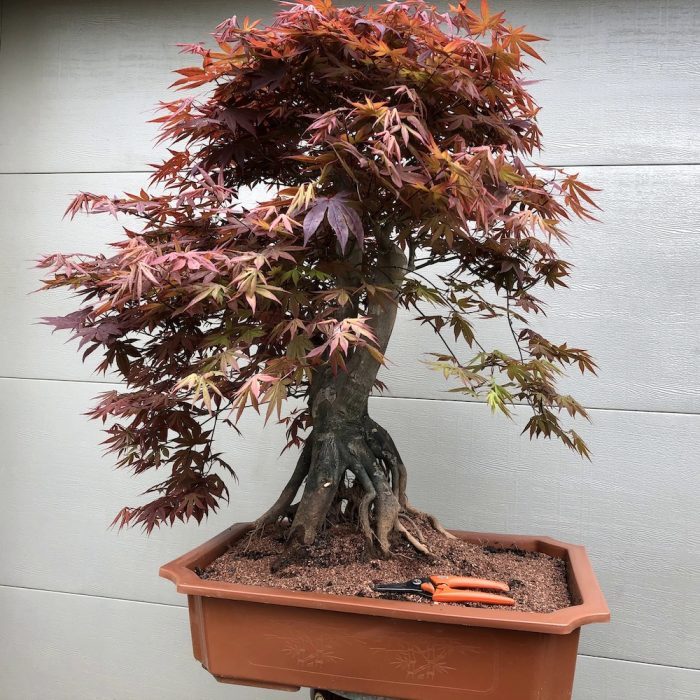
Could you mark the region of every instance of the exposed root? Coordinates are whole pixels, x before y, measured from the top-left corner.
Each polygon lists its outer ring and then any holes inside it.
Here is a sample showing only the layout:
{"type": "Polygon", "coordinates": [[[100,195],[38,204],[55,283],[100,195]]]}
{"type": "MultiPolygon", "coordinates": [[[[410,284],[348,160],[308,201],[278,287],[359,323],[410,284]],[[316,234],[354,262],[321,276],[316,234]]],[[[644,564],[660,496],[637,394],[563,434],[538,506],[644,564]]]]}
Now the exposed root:
{"type": "Polygon", "coordinates": [[[399,514],[399,517],[402,518],[410,524],[413,530],[416,537],[421,543],[425,544],[425,540],[423,536],[422,532],[420,528],[411,517],[409,514],[402,510],[399,514]]]}
{"type": "Polygon", "coordinates": [[[314,429],[307,439],[292,476],[274,505],[254,523],[251,538],[269,526],[285,526],[286,549],[273,567],[276,571],[295,558],[294,553],[313,543],[318,533],[329,523],[353,522],[365,539],[368,556],[387,558],[392,556],[391,545],[393,537],[401,537],[422,555],[431,555],[421,528],[425,522],[445,537],[453,538],[434,517],[413,507],[408,501],[406,494],[407,475],[405,467],[391,437],[382,427],[365,415],[359,423],[343,423],[324,430],[314,429]],[[291,505],[303,483],[303,491],[298,502],[291,505]]]}
{"type": "Polygon", "coordinates": [[[455,536],[444,528],[435,516],[415,508],[406,501],[403,506],[407,513],[422,518],[426,519],[433,529],[448,539],[457,539],[455,536]]]}
{"type": "Polygon", "coordinates": [[[420,552],[425,555],[430,555],[431,553],[427,546],[422,543],[415,537],[399,522],[396,523],[396,528],[416,550],[420,552]]]}
{"type": "Polygon", "coordinates": [[[277,524],[283,519],[293,516],[298,508],[299,504],[291,505],[311,466],[312,442],[309,438],[302,450],[293,473],[277,500],[269,509],[252,524],[252,529],[248,536],[247,548],[255,537],[262,533],[268,525],[277,524]]]}
{"type": "Polygon", "coordinates": [[[363,492],[357,505],[357,514],[359,527],[366,541],[369,550],[373,552],[374,546],[374,535],[370,520],[370,507],[376,496],[376,491],[366,471],[362,465],[355,462],[351,468],[363,492]]]}
{"type": "Polygon", "coordinates": [[[384,428],[367,416],[366,421],[366,431],[369,436],[368,442],[377,456],[387,462],[391,471],[394,487],[399,499],[402,511],[420,518],[426,519],[433,529],[449,539],[455,539],[455,536],[448,532],[441,524],[436,517],[413,507],[408,501],[406,493],[407,473],[405,466],[391,436],[384,428]]]}
{"type": "Polygon", "coordinates": [[[311,441],[311,465],[306,480],[300,503],[287,535],[288,546],[296,544],[307,545],[312,544],[320,528],[324,526],[327,515],[334,501],[346,472],[347,464],[342,458],[343,447],[334,431],[311,435],[307,443],[311,441]]]}

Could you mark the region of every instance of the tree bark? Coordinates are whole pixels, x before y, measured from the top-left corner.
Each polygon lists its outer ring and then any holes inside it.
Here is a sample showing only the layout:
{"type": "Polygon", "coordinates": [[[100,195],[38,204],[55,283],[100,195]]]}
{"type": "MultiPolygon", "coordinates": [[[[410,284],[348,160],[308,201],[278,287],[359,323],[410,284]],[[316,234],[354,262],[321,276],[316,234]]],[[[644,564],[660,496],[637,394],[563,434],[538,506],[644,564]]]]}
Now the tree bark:
{"type": "MultiPolygon", "coordinates": [[[[287,532],[288,546],[312,544],[328,520],[352,521],[363,534],[370,554],[385,557],[390,556],[392,534],[401,535],[422,553],[428,553],[420,532],[411,533],[400,520],[422,514],[409,504],[406,494],[406,469],[393,441],[387,431],[369,417],[368,399],[374,385],[380,365],[368,349],[356,348],[347,363],[347,370],[334,375],[328,366],[316,372],[310,390],[310,407],[313,426],[292,477],[275,504],[256,523],[258,529],[291,515],[291,524],[287,532]],[[292,502],[304,479],[305,483],[299,503],[292,507],[292,502]]],[[[395,289],[394,298],[370,301],[367,313],[380,352],[386,352],[396,319],[398,290],[406,271],[407,261],[401,250],[392,243],[386,243],[379,256],[375,284],[395,289]]],[[[426,516],[436,529],[447,534],[432,516],[426,516]]]]}

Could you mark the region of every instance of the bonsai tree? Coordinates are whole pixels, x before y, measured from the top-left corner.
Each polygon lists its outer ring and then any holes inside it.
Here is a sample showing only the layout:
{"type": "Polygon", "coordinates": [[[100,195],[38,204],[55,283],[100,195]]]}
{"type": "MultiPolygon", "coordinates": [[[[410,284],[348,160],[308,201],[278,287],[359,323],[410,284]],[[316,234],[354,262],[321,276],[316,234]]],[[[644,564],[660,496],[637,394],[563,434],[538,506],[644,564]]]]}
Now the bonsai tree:
{"type": "Polygon", "coordinates": [[[524,431],[531,436],[555,437],[585,457],[589,452],[580,436],[561,422],[563,414],[586,416],[580,403],[556,390],[556,379],[567,365],[594,372],[595,365],[586,351],[548,340],[531,328],[529,318],[544,311],[536,287],[564,287],[571,268],[552,246],[567,239],[562,227],[571,215],[591,217],[590,187],[561,170],[528,167],[528,157],[541,147],[536,106],[522,79],[538,38],[510,25],[483,2],[478,13],[462,2],[445,13],[420,0],[390,3],[374,8],[337,8],[328,0],[304,0],[280,10],[270,26],[233,17],[216,27],[214,50],[195,43],[182,49],[200,58],[201,65],[178,70],[177,89],[206,88],[205,94],[161,103],[161,140],[169,144],[167,159],[154,167],[149,189],[117,197],[82,192],[67,207],[70,217],[79,212],[126,215],[128,223],[110,255],[52,253],[38,263],[49,271],[43,287],[72,289],[80,300],[75,312],[46,322],[73,332],[86,356],[100,350],[99,371],[119,374],[125,385],[102,394],[89,415],[106,423],[106,447],[118,457],[117,465],[138,474],[155,470],[166,477],[146,491],[153,500],[118,513],[115,524],[152,527],[205,516],[229,496],[224,478],[236,474],[214,443],[216,427],[234,428],[241,413],[252,408],[286,424],[288,446],[301,448],[296,467],[276,502],[255,522],[258,529],[285,520],[287,543],[311,544],[326,522],[350,521],[360,528],[373,555],[388,556],[398,535],[426,553],[421,527],[443,530],[433,516],[423,516],[406,499],[407,469],[390,434],[368,414],[368,397],[376,388],[399,307],[409,310],[438,334],[439,350],[429,362],[462,392],[509,416],[511,404],[526,403],[533,409],[524,431]],[[513,348],[486,348],[476,336],[476,320],[493,319],[509,325],[513,348]],[[252,188],[268,188],[256,206],[243,206],[252,188]]]}

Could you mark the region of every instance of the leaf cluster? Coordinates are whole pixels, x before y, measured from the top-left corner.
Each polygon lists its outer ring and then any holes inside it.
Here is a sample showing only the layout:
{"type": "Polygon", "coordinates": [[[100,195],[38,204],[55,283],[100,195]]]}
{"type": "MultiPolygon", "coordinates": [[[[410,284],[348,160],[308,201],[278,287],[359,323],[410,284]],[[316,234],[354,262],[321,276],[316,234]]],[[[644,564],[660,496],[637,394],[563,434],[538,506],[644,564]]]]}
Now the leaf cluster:
{"type": "Polygon", "coordinates": [[[308,409],[285,411],[286,398],[308,400],[313,373],[327,366],[340,373],[353,353],[368,350],[381,365],[370,307],[395,303],[413,311],[439,335],[446,349],[432,364],[459,383],[458,390],[485,399],[492,408],[506,413],[515,401],[532,405],[528,434],[555,437],[586,456],[584,441],[560,424],[560,412],[585,416],[585,410],[570,397],[557,394],[555,381],[563,365],[596,368],[586,351],[547,341],[530,328],[527,316],[544,312],[535,288],[565,286],[571,266],[559,257],[555,244],[567,241],[563,226],[572,215],[592,219],[591,189],[574,174],[527,165],[541,144],[535,103],[527,89],[528,61],[540,59],[533,45],[541,39],[507,23],[502,13],[492,14],[484,1],[477,12],[464,1],[444,12],[420,0],[387,3],[374,8],[338,8],[328,0],[307,0],[281,8],[271,25],[231,18],[216,28],[214,49],[198,44],[182,46],[199,64],[179,70],[175,89],[205,92],[160,103],[160,140],[168,144],[168,158],[154,166],[149,188],[116,197],[84,192],[75,197],[66,213],[104,213],[137,221],[105,255],[55,253],[42,258],[46,289],[69,288],[81,301],[74,313],[46,321],[78,338],[84,356],[101,352],[100,370],[117,372],[127,387],[101,396],[91,415],[109,423],[106,445],[134,473],[166,468],[169,477],[149,491],[159,496],[146,505],[122,510],[115,522],[152,528],[164,522],[204,516],[228,495],[220,474],[234,472],[212,445],[217,419],[233,425],[244,410],[261,408],[287,423],[290,444],[299,444],[310,420],[308,409]],[[474,320],[502,318],[512,329],[515,354],[480,347],[474,320]],[[390,246],[402,249],[406,269],[388,270],[382,266],[390,246]],[[475,351],[471,361],[461,362],[445,332],[475,351]],[[267,200],[246,208],[245,193],[267,187],[267,200]],[[429,277],[420,271],[435,264],[442,273],[429,277]]]}

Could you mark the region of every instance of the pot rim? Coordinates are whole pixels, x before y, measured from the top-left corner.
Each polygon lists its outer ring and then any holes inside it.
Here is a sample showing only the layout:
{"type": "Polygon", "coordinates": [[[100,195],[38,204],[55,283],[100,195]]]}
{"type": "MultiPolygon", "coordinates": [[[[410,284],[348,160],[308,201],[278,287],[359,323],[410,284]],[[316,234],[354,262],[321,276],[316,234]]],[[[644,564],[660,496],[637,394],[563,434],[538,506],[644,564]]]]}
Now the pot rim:
{"type": "Polygon", "coordinates": [[[203,568],[227,550],[230,543],[241,537],[252,528],[250,523],[236,523],[201,545],[161,567],[158,575],[175,583],[177,591],[186,595],[228,599],[257,603],[319,609],[339,612],[449,624],[506,629],[553,634],[568,634],[585,624],[610,621],[610,612],[584,547],[559,541],[548,537],[469,532],[454,530],[450,531],[462,539],[480,544],[506,547],[513,546],[532,551],[543,551],[566,561],[571,594],[580,602],[572,606],[548,613],[525,612],[506,609],[489,609],[367,598],[238,584],[202,579],[194,572],[195,567],[203,568]]]}

